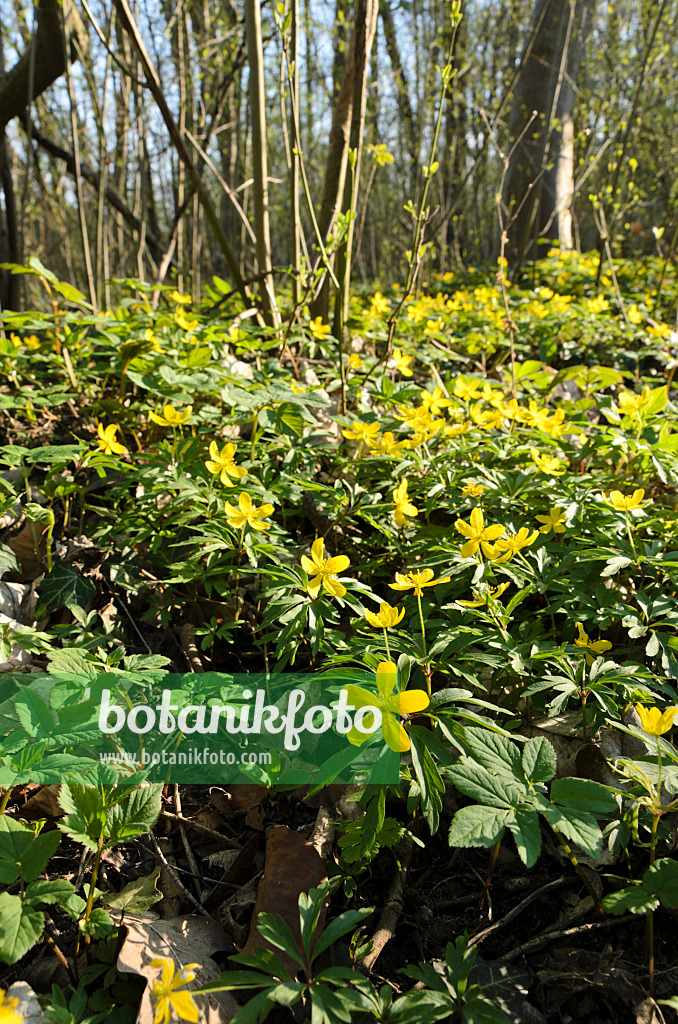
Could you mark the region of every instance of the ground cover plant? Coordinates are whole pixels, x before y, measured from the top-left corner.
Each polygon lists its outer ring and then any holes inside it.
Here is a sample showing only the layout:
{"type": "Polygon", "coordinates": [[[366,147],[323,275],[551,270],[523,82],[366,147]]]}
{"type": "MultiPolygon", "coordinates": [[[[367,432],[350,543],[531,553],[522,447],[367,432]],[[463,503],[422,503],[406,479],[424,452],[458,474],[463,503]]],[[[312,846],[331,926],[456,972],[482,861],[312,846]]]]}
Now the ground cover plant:
{"type": "Polygon", "coordinates": [[[41,281],[53,309],[5,315],[2,360],[0,715],[0,957],[4,964],[0,1020],[26,1017],[24,982],[39,994],[43,1016],[56,1022],[161,1020],[476,1021],[583,1019],[626,1020],[653,1011],[670,1020],[678,989],[671,953],[678,885],[674,848],[678,761],[670,736],[678,703],[678,526],[675,485],[678,457],[674,380],[678,339],[667,323],[676,301],[675,273],[658,258],[612,261],[597,281],[598,257],[553,249],[533,267],[533,284],[509,285],[502,264],[435,276],[415,289],[354,290],[347,313],[350,348],[339,345],[328,322],[306,310],[280,329],[258,323],[218,277],[198,297],[127,280],[120,305],[101,314],[35,259],[11,269],[41,281]],[[265,675],[275,696],[301,671],[329,695],[337,678],[348,678],[352,705],[380,708],[386,744],[401,755],[398,784],[339,785],[331,769],[312,787],[290,783],[278,763],[247,767],[247,785],[149,785],[145,770],[92,756],[100,678],[121,701],[142,705],[170,671],[191,675],[180,700],[197,704],[214,673],[265,675]]]}

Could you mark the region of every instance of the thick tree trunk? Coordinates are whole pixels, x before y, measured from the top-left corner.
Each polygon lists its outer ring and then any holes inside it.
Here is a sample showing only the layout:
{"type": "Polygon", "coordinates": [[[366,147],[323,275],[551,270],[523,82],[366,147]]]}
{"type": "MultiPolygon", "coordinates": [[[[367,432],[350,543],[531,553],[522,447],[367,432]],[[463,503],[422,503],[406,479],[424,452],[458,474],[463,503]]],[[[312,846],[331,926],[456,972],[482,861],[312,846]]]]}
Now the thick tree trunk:
{"type": "MultiPolygon", "coordinates": [[[[547,206],[540,208],[549,156],[549,145],[559,108],[565,123],[568,108],[574,106],[576,76],[567,74],[573,39],[579,35],[585,12],[589,13],[593,0],[536,0],[528,42],[523,55],[522,70],[516,85],[509,121],[510,155],[503,191],[504,221],[508,236],[507,257],[514,268],[520,266],[525,259],[536,257],[536,240],[547,206]],[[562,95],[567,91],[568,77],[572,95],[562,95]]],[[[571,192],[572,164],[568,170],[568,161],[572,161],[573,128],[571,123],[562,136],[562,157],[554,171],[560,175],[560,198],[571,192]]],[[[576,62],[573,56],[572,69],[578,73],[584,49],[576,62]]],[[[568,219],[564,211],[562,220],[565,225],[568,219]]]]}

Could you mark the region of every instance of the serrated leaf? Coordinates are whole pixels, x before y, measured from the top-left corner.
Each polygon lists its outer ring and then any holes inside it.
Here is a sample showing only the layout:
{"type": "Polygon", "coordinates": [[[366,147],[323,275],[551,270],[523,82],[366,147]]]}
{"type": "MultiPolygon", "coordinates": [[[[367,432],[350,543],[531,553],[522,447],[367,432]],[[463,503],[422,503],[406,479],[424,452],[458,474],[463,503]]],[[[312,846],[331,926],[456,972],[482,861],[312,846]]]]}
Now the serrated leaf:
{"type": "Polygon", "coordinates": [[[47,880],[43,879],[36,879],[27,886],[25,894],[25,901],[31,905],[37,905],[41,903],[52,904],[57,903],[61,905],[69,900],[74,893],[74,886],[64,879],[47,880]]]}
{"type": "Polygon", "coordinates": [[[554,780],[551,786],[550,795],[551,801],[569,810],[576,810],[587,813],[596,817],[614,816],[617,811],[617,805],[615,797],[606,786],[591,780],[571,777],[554,780]]]}
{"type": "Polygon", "coordinates": [[[39,940],[42,934],[44,926],[44,917],[42,913],[34,908],[25,904],[18,895],[11,895],[4,891],[0,896],[0,956],[6,963],[13,964],[24,956],[39,940]]]}
{"type": "Polygon", "coordinates": [[[527,868],[532,867],[537,860],[541,849],[541,835],[538,816],[534,810],[526,805],[520,805],[509,814],[506,820],[506,826],[512,833],[520,857],[527,868]]]}
{"type": "Polygon", "coordinates": [[[581,849],[591,857],[598,858],[602,851],[602,834],[594,817],[590,814],[567,807],[560,807],[552,804],[543,810],[544,815],[549,823],[567,838],[579,845],[581,849]]]}
{"type": "Polygon", "coordinates": [[[494,807],[507,808],[517,806],[524,794],[510,778],[494,775],[468,758],[461,758],[459,762],[445,769],[445,774],[462,793],[480,803],[494,807]]]}
{"type": "Polygon", "coordinates": [[[556,770],[556,758],[555,751],[551,743],[545,738],[538,738],[534,737],[527,740],[522,751],[521,766],[526,778],[532,783],[547,782],[552,778],[556,770]]]}
{"type": "Polygon", "coordinates": [[[509,808],[505,809],[476,805],[463,808],[457,812],[450,826],[448,838],[451,846],[464,848],[482,846],[491,846],[496,844],[502,836],[508,816],[511,812],[509,808]]]}
{"type": "Polygon", "coordinates": [[[521,755],[518,746],[502,736],[490,730],[476,727],[466,727],[463,732],[463,736],[469,747],[470,753],[476,762],[492,772],[505,777],[521,777],[521,755]]]}
{"type": "Polygon", "coordinates": [[[678,907],[678,862],[668,858],[662,858],[648,869],[643,878],[643,887],[647,892],[659,897],[662,905],[668,908],[678,907]]]}
{"type": "Polygon", "coordinates": [[[113,930],[114,924],[109,914],[102,908],[96,908],[91,911],[88,921],[82,920],[79,921],[79,928],[83,935],[97,939],[106,937],[113,930]]]}
{"type": "Polygon", "coordinates": [[[648,894],[643,888],[639,887],[630,887],[608,895],[603,898],[601,904],[605,912],[618,916],[628,912],[635,914],[645,914],[656,909],[659,905],[659,899],[648,894]]]}
{"type": "Polygon", "coordinates": [[[110,810],[107,820],[106,842],[108,846],[116,844],[133,836],[146,833],[154,826],[160,814],[161,804],[162,785],[151,785],[131,790],[125,797],[110,810]]]}
{"type": "Polygon", "coordinates": [[[54,717],[45,701],[36,691],[23,685],[18,692],[14,704],[17,717],[25,732],[32,738],[43,739],[52,735],[55,729],[55,722],[54,717]]]}

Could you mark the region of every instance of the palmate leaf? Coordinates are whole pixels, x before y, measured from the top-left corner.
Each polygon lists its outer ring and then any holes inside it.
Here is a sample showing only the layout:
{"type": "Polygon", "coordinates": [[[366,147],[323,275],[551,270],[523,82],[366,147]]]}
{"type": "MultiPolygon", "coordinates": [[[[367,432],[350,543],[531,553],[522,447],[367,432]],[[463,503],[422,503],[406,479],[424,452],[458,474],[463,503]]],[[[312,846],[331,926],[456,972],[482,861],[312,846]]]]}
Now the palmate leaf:
{"type": "Polygon", "coordinates": [[[51,610],[55,611],[65,608],[71,609],[75,606],[85,609],[94,596],[96,591],[94,583],[82,576],[74,566],[68,563],[57,563],[51,572],[46,575],[41,586],[41,598],[51,610]]]}

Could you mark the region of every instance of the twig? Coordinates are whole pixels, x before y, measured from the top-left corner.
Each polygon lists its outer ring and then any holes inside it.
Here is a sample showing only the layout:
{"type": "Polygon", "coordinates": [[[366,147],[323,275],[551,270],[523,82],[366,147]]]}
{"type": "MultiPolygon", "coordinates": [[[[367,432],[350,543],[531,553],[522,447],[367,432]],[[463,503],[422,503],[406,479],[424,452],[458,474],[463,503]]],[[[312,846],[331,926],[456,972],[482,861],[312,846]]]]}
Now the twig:
{"type": "Polygon", "coordinates": [[[387,943],[394,937],[397,924],[403,909],[404,895],[404,885],[413,854],[414,845],[411,841],[407,840],[401,843],[402,857],[393,876],[380,918],[378,926],[371,940],[371,951],[361,960],[361,965],[369,971],[374,965],[387,943]]]}
{"type": "Polygon", "coordinates": [[[500,958],[501,960],[510,961],[521,955],[533,952],[559,939],[588,933],[594,930],[613,927],[642,920],[630,913],[621,917],[608,918],[602,921],[593,922],[567,929],[546,932],[519,946],[506,955],[500,958]]]}
{"type": "Polygon", "coordinates": [[[238,842],[228,837],[217,831],[190,819],[185,818],[178,814],[163,810],[160,815],[176,820],[180,821],[192,828],[202,831],[221,841],[228,848],[239,851],[243,848],[238,842]]]}
{"type": "Polygon", "coordinates": [[[175,809],[177,816],[182,844],[192,873],[194,877],[194,884],[199,899],[201,894],[201,887],[198,880],[200,876],[198,872],[198,867],[194,855],[187,838],[186,833],[182,820],[182,807],[178,784],[174,784],[173,796],[175,809]]]}
{"type": "Polygon", "coordinates": [[[544,894],[569,882],[572,882],[572,878],[563,876],[548,883],[533,892],[529,895],[503,917],[499,920],[475,935],[470,940],[469,945],[473,945],[482,941],[494,932],[508,924],[536,899],[544,894]]]}
{"type": "Polygon", "coordinates": [[[151,838],[156,855],[162,863],[170,876],[185,896],[187,900],[196,911],[200,915],[212,920],[215,920],[185,886],[169,863],[162,851],[152,830],[149,834],[151,838]]]}

